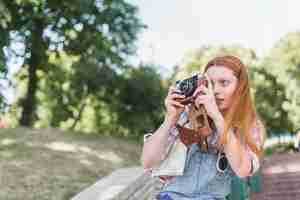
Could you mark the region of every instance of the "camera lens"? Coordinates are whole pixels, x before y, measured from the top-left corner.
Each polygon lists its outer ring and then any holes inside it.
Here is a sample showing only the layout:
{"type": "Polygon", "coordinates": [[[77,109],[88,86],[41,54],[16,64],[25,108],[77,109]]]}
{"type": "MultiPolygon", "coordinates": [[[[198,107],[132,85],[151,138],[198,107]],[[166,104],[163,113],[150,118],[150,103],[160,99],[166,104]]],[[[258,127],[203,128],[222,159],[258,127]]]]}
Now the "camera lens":
{"type": "Polygon", "coordinates": [[[189,86],[188,82],[183,82],[181,85],[181,90],[183,91],[187,91],[189,87],[189,86]]]}
{"type": "Polygon", "coordinates": [[[176,83],[177,89],[181,91],[181,94],[185,95],[187,97],[191,96],[197,87],[197,83],[198,77],[197,75],[191,77],[180,81],[176,81],[176,83]]]}

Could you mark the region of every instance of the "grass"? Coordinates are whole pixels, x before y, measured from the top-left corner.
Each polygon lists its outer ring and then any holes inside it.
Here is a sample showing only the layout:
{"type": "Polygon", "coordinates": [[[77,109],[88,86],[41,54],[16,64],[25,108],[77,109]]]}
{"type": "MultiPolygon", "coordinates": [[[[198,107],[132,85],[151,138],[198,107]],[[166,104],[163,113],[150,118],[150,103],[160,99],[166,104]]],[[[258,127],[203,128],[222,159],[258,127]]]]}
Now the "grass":
{"type": "Polygon", "coordinates": [[[98,180],[112,172],[113,170],[124,167],[139,165],[139,159],[142,146],[131,141],[127,141],[111,137],[82,135],[74,133],[69,133],[54,129],[35,130],[23,128],[18,128],[14,129],[4,129],[0,130],[0,199],[11,200],[68,200],[83,189],[91,185],[98,180]]]}

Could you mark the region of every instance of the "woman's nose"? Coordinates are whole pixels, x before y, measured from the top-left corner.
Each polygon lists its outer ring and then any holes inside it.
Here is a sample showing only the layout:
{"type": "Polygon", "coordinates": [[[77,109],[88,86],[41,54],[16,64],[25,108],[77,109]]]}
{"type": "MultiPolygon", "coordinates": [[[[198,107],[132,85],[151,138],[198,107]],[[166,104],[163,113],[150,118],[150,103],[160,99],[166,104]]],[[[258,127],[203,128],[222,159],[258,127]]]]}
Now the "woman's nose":
{"type": "Polygon", "coordinates": [[[217,94],[221,92],[221,88],[219,84],[218,83],[214,83],[216,84],[213,84],[213,90],[215,94],[217,94]]]}

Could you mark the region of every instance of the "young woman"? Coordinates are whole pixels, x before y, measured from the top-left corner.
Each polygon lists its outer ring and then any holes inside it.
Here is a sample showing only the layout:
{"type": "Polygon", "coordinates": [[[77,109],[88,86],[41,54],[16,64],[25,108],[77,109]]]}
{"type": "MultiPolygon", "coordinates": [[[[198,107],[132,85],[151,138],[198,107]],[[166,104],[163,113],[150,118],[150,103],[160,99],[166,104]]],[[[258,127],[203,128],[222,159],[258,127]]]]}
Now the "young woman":
{"type": "Polygon", "coordinates": [[[211,120],[212,124],[212,132],[206,139],[206,149],[199,143],[185,144],[187,149],[183,175],[168,177],[160,177],[165,181],[162,189],[156,198],[160,200],[223,200],[230,193],[230,182],[234,174],[240,177],[244,177],[251,176],[259,167],[259,162],[262,151],[264,128],[255,111],[255,108],[251,98],[249,81],[246,67],[237,57],[231,56],[223,56],[212,59],[206,66],[204,72],[208,82],[208,86],[200,85],[193,94],[194,98],[194,103],[187,105],[180,104],[180,99],[185,99],[174,86],[171,86],[165,101],[166,112],[165,119],[161,126],[145,141],[141,158],[143,166],[146,170],[151,172],[151,168],[160,164],[162,155],[165,155],[167,146],[175,132],[183,133],[178,131],[178,122],[185,119],[184,126],[191,128],[197,127],[197,120],[193,120],[199,111],[200,106],[204,107],[208,116],[211,120]]]}

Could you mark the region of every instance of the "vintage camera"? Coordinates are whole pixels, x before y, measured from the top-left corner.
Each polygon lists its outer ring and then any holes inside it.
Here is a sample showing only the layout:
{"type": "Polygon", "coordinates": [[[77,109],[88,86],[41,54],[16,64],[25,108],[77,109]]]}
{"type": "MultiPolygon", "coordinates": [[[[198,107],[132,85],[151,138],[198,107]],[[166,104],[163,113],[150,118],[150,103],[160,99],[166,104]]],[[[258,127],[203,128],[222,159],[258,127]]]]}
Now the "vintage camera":
{"type": "Polygon", "coordinates": [[[186,79],[176,81],[176,88],[180,91],[179,94],[184,95],[185,95],[185,99],[184,99],[179,102],[185,105],[186,105],[193,102],[194,98],[192,96],[196,89],[198,87],[202,84],[205,84],[207,87],[207,83],[208,83],[205,77],[201,74],[195,74],[197,75],[193,75],[193,76],[186,79]]]}
{"type": "MultiPolygon", "coordinates": [[[[201,144],[201,148],[208,149],[208,144],[206,139],[212,132],[212,125],[213,121],[209,118],[203,105],[200,105],[199,108],[194,107],[197,111],[197,115],[192,115],[190,121],[196,121],[198,125],[193,128],[195,129],[191,129],[184,127],[179,126],[180,138],[183,143],[187,145],[194,143],[201,144]]],[[[182,80],[176,81],[176,89],[179,90],[179,94],[185,95],[185,99],[177,99],[181,104],[185,105],[193,103],[196,97],[193,97],[194,92],[199,86],[203,84],[206,86],[208,85],[208,81],[203,74],[197,74],[189,78],[182,80]]]]}
{"type": "MultiPolygon", "coordinates": [[[[180,138],[183,143],[186,144],[196,143],[201,144],[201,146],[207,150],[208,148],[208,144],[206,140],[207,136],[209,136],[212,132],[211,123],[212,125],[212,120],[209,118],[203,105],[200,105],[199,108],[194,107],[196,108],[194,109],[198,110],[197,115],[193,115],[191,119],[188,119],[192,121],[197,121],[197,126],[194,127],[195,130],[190,129],[185,127],[178,127],[181,134],[180,133],[180,138]]],[[[185,95],[185,99],[178,99],[178,100],[181,104],[185,105],[193,103],[196,97],[192,97],[196,89],[203,84],[206,86],[208,85],[208,81],[204,75],[200,74],[197,74],[193,76],[186,79],[176,81],[176,89],[179,90],[179,94],[184,95],[185,95]]]]}

